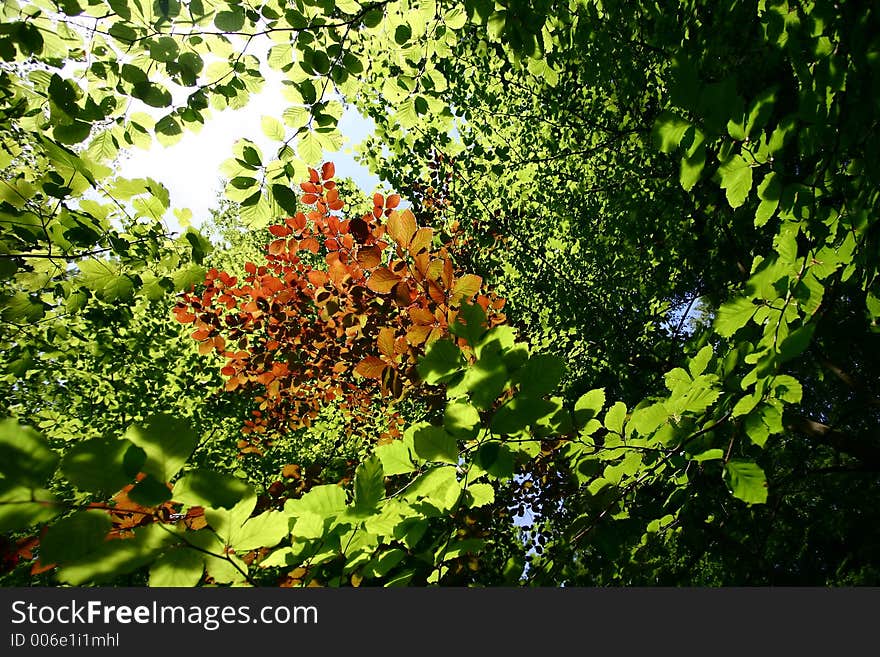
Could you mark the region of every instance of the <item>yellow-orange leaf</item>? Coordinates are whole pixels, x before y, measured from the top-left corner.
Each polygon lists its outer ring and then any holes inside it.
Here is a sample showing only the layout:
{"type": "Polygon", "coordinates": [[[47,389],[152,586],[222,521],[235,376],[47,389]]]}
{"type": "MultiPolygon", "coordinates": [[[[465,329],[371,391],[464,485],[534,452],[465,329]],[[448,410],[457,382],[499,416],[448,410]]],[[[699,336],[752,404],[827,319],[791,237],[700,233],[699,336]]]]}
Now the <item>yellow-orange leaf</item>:
{"type": "Polygon", "coordinates": [[[408,248],[411,255],[415,256],[429,248],[433,238],[433,230],[430,228],[419,228],[412,238],[408,248]]]}
{"type": "Polygon", "coordinates": [[[453,289],[452,296],[453,303],[459,303],[463,300],[468,300],[477,294],[482,284],[482,278],[473,274],[466,274],[456,281],[453,289]]]}
{"type": "Polygon", "coordinates": [[[392,212],[388,219],[387,228],[389,234],[396,243],[405,249],[409,246],[414,234],[416,233],[417,225],[414,215],[408,208],[400,212],[392,212]]]}

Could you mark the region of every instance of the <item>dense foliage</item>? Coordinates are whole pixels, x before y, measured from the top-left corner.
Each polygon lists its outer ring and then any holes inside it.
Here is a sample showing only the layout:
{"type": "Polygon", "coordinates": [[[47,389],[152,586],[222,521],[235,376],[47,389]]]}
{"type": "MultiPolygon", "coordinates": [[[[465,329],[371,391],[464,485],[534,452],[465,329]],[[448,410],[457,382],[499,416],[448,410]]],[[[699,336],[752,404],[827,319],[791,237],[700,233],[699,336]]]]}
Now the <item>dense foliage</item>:
{"type": "Polygon", "coordinates": [[[0,530],[5,531],[4,583],[200,585],[385,585],[876,584],[880,581],[878,387],[880,140],[880,23],[871,3],[779,0],[669,1],[315,0],[244,2],[113,0],[5,2],[0,31],[0,390],[7,401],[0,424],[0,530]],[[287,108],[265,108],[262,129],[278,146],[270,156],[245,139],[223,165],[225,197],[214,218],[175,237],[163,223],[169,211],[188,221],[159,180],[119,178],[113,169],[125,149],[172,144],[226,108],[243,107],[264,84],[267,66],[282,76],[287,108]],[[322,158],[341,144],[338,122],[347,104],[374,120],[377,130],[359,149],[362,159],[397,192],[360,195],[322,158]]]}

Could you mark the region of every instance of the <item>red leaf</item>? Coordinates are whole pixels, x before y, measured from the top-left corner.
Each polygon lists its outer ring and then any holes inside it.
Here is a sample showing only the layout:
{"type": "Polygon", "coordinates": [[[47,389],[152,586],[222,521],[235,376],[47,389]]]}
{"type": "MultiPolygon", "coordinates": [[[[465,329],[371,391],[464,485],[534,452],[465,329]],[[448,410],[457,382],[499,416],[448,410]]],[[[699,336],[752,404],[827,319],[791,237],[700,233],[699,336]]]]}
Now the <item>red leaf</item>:
{"type": "Polygon", "coordinates": [[[362,218],[355,218],[349,222],[349,230],[357,241],[362,244],[366,242],[370,234],[369,226],[362,218]]]}
{"type": "Polygon", "coordinates": [[[412,292],[409,286],[405,281],[402,281],[395,285],[392,291],[393,297],[395,301],[399,306],[404,307],[409,306],[413,300],[412,292]]]}
{"type": "Polygon", "coordinates": [[[289,226],[283,225],[271,225],[268,230],[273,236],[280,237],[285,237],[289,235],[293,232],[289,226]]]}
{"type": "Polygon", "coordinates": [[[325,162],[322,168],[321,175],[324,180],[332,179],[335,175],[335,165],[331,162],[325,162]]]}

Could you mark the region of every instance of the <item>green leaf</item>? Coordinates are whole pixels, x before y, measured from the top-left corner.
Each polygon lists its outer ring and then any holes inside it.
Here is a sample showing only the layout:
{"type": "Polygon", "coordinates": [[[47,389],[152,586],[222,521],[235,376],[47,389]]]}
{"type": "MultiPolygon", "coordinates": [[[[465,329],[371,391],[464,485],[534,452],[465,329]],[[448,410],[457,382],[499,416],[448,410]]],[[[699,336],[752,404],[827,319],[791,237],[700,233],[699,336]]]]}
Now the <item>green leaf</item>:
{"type": "Polygon", "coordinates": [[[661,151],[667,153],[674,151],[680,145],[681,141],[685,134],[691,126],[689,122],[669,111],[664,111],[656,120],[653,128],[652,133],[656,146],[661,151]]]}
{"type": "Polygon", "coordinates": [[[763,447],[768,439],[770,434],[769,428],[764,422],[760,413],[752,413],[746,417],[744,425],[747,434],[750,440],[759,447],[763,447]]]}
{"type": "Polygon", "coordinates": [[[251,487],[244,481],[231,475],[207,469],[199,469],[188,472],[175,483],[172,493],[172,499],[187,506],[199,506],[230,509],[244,498],[252,493],[251,487]]]}
{"type": "Polygon", "coordinates": [[[718,310],[714,325],[717,333],[723,337],[730,337],[738,330],[747,324],[758,309],[749,298],[743,297],[738,297],[722,305],[718,310]]]}
{"type": "Polygon", "coordinates": [[[271,184],[272,197],[284,211],[292,215],[296,213],[298,209],[298,201],[296,193],[286,185],[276,184],[271,184]]]}
{"type": "Polygon", "coordinates": [[[741,207],[748,196],[752,186],[753,171],[751,166],[740,155],[735,155],[721,165],[719,172],[721,179],[721,187],[726,190],[726,195],[728,202],[732,208],[741,207]]]}
{"type": "Polygon", "coordinates": [[[19,486],[12,482],[0,479],[0,532],[6,532],[22,530],[39,523],[48,521],[55,517],[63,508],[56,503],[55,497],[48,490],[26,486],[19,486]]]}
{"type": "Polygon", "coordinates": [[[389,476],[409,473],[418,469],[409,446],[402,441],[397,440],[387,444],[377,447],[375,453],[381,461],[385,475],[389,476]]]}
{"type": "Polygon", "coordinates": [[[159,557],[152,565],[149,572],[149,587],[195,587],[201,579],[205,569],[205,559],[203,554],[191,548],[185,547],[170,549],[159,557]]]}
{"type": "Polygon", "coordinates": [[[3,476],[2,481],[36,488],[42,486],[54,473],[60,457],[49,447],[48,441],[33,428],[21,425],[12,417],[0,421],[0,472],[3,476]]]}
{"type": "Polygon", "coordinates": [[[694,455],[690,459],[696,462],[703,462],[711,460],[719,460],[724,458],[724,451],[718,448],[713,448],[694,455]]]}
{"type": "Polygon", "coordinates": [[[83,510],[75,513],[57,522],[50,526],[40,540],[40,559],[43,564],[61,563],[81,558],[97,549],[105,540],[112,527],[112,523],[107,512],[102,510],[83,510]]]}
{"type": "Polygon", "coordinates": [[[500,479],[508,479],[513,476],[514,468],[514,459],[510,449],[505,445],[495,441],[484,443],[477,451],[474,459],[474,463],[493,477],[500,479]]]}
{"type": "Polygon", "coordinates": [[[330,515],[338,513],[344,510],[346,506],[346,497],[344,489],[340,485],[327,484],[314,487],[306,494],[298,500],[290,501],[285,505],[285,511],[289,506],[298,511],[310,511],[322,515],[330,515]]]}
{"type": "Polygon", "coordinates": [[[530,357],[518,375],[521,393],[536,397],[553,392],[561,381],[565,371],[565,365],[563,360],[557,356],[546,354],[538,354],[530,357]]]}
{"type": "Polygon", "coordinates": [[[131,483],[146,461],[146,453],[127,439],[96,438],[77,443],[65,453],[62,463],[62,471],[69,481],[80,490],[93,492],[109,496],[131,483]]]}
{"type": "Polygon", "coordinates": [[[153,475],[148,475],[136,483],[128,493],[128,497],[135,502],[143,506],[149,507],[158,506],[171,499],[171,491],[166,483],[158,479],[153,475]]]}
{"type": "Polygon", "coordinates": [[[755,462],[733,459],[725,465],[724,477],[734,497],[740,499],[749,504],[761,504],[766,503],[768,493],[766,477],[764,472],[755,462]]]}
{"type": "Polygon", "coordinates": [[[264,134],[270,139],[277,141],[283,141],[285,137],[285,131],[280,121],[271,116],[263,116],[261,120],[261,127],[264,134]]]}
{"type": "Polygon", "coordinates": [[[142,426],[133,425],[126,433],[125,437],[146,452],[147,458],[142,471],[151,474],[162,482],[167,482],[180,470],[199,442],[199,437],[186,420],[176,418],[166,414],[158,414],[147,419],[142,426]]]}
{"type": "MultiPolygon", "coordinates": [[[[483,350],[479,360],[474,364],[466,369],[462,381],[454,387],[455,391],[461,389],[468,393],[471,401],[475,407],[481,410],[487,410],[492,407],[499,396],[509,384],[508,372],[503,359],[498,350],[483,350]]],[[[448,395],[453,396],[452,389],[448,389],[448,395]]]]}
{"type": "Polygon", "coordinates": [[[447,381],[464,367],[463,355],[457,345],[446,339],[433,341],[427,350],[425,354],[418,363],[417,370],[421,378],[430,385],[437,385],[447,381]]]}
{"type": "Polygon", "coordinates": [[[688,362],[688,369],[692,377],[697,377],[703,373],[713,355],[713,349],[711,345],[706,345],[688,362]]]}
{"type": "Polygon", "coordinates": [[[459,456],[457,439],[441,427],[429,425],[416,429],[413,435],[414,449],[418,457],[425,461],[436,461],[457,464],[459,456]]]}
{"type": "Polygon", "coordinates": [[[240,6],[231,5],[228,11],[218,12],[215,17],[214,24],[218,30],[225,32],[236,32],[242,29],[244,25],[245,19],[244,9],[240,6]]]}
{"type": "Polygon", "coordinates": [[[663,403],[657,403],[640,408],[633,411],[631,419],[631,426],[641,435],[647,437],[651,435],[663,424],[668,420],[670,414],[663,403]]]}
{"type": "Polygon", "coordinates": [[[62,565],[58,572],[59,580],[75,586],[79,586],[88,583],[100,583],[112,580],[124,574],[146,565],[154,560],[168,547],[180,539],[158,524],[154,523],[147,526],[135,529],[133,537],[119,540],[105,541],[86,555],[62,565]]]}
{"type": "Polygon", "coordinates": [[[706,163],[706,148],[705,143],[700,143],[692,154],[682,157],[680,164],[679,181],[682,187],[686,191],[690,191],[699,180],[706,163]]]}
{"type": "Polygon", "coordinates": [[[589,391],[580,397],[576,403],[574,409],[574,417],[576,424],[582,427],[586,425],[589,420],[597,417],[605,403],[605,392],[604,388],[589,391]]]}
{"type": "Polygon", "coordinates": [[[385,496],[384,473],[382,462],[377,455],[374,454],[358,466],[355,473],[354,488],[354,505],[356,510],[373,510],[385,496]]]}
{"type": "Polygon", "coordinates": [[[248,551],[265,547],[273,547],[284,538],[289,535],[288,515],[279,511],[269,510],[249,519],[238,529],[227,538],[231,547],[238,551],[248,551]]]}
{"type": "Polygon", "coordinates": [[[323,150],[318,140],[313,132],[309,132],[300,138],[297,151],[300,158],[309,166],[314,166],[321,161],[323,154],[323,150]]]}
{"type": "Polygon", "coordinates": [[[469,485],[465,490],[470,494],[470,502],[468,506],[475,508],[491,504],[495,501],[495,493],[494,488],[491,484],[485,483],[477,483],[469,485]]]}
{"type": "Polygon", "coordinates": [[[754,221],[754,226],[759,227],[765,225],[774,214],[778,206],[782,191],[782,186],[779,178],[775,172],[769,172],[764,178],[758,186],[757,191],[760,202],[757,209],[754,221]]]}
{"type": "Polygon", "coordinates": [[[464,10],[460,7],[453,7],[443,14],[442,19],[447,27],[453,30],[460,30],[467,23],[467,16],[464,10]]]}
{"type": "Polygon", "coordinates": [[[461,495],[462,491],[461,487],[457,480],[455,466],[440,466],[430,469],[418,477],[404,493],[404,499],[413,501],[422,500],[441,511],[447,511],[454,507],[461,495]]]}
{"type": "Polygon", "coordinates": [[[476,436],[480,423],[480,415],[476,408],[466,401],[461,399],[453,402],[447,405],[444,415],[444,428],[453,436],[458,438],[469,439],[476,436]]]}

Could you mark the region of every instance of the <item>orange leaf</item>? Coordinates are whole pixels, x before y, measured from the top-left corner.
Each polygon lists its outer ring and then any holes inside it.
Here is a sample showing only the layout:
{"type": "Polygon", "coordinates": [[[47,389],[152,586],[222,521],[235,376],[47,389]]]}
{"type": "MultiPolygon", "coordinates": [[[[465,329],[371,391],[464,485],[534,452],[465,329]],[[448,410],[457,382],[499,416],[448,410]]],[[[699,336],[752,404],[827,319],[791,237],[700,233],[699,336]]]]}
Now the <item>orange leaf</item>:
{"type": "Polygon", "coordinates": [[[309,238],[304,239],[300,243],[300,249],[304,250],[308,250],[314,253],[318,253],[320,246],[318,242],[315,238],[309,238]]]}
{"type": "Polygon", "coordinates": [[[268,247],[268,251],[270,255],[279,255],[285,251],[287,242],[285,239],[279,239],[271,242],[268,247]]]}
{"type": "Polygon", "coordinates": [[[316,181],[312,182],[304,182],[300,184],[301,189],[305,192],[314,194],[318,194],[318,188],[315,183],[316,181]]]}
{"type": "Polygon", "coordinates": [[[301,200],[303,204],[309,205],[313,204],[317,202],[319,197],[313,193],[309,193],[302,195],[301,200]]]}
{"type": "Polygon", "coordinates": [[[401,281],[392,288],[392,293],[395,301],[399,306],[404,307],[408,306],[412,303],[413,299],[412,291],[409,286],[405,281],[401,281]]]}
{"type": "Polygon", "coordinates": [[[384,199],[383,194],[375,193],[373,197],[374,205],[375,207],[382,208],[384,205],[384,199]]]}
{"type": "Polygon", "coordinates": [[[408,247],[417,228],[416,220],[412,212],[408,209],[401,212],[392,212],[388,220],[387,227],[389,235],[404,249],[408,247]]]}
{"type": "Polygon", "coordinates": [[[288,221],[292,221],[292,226],[298,230],[298,231],[302,231],[305,227],[307,222],[305,215],[301,212],[297,212],[295,216],[288,221]]]}
{"type": "Polygon", "coordinates": [[[444,304],[446,301],[446,296],[442,289],[433,281],[428,280],[428,289],[430,298],[437,304],[444,304]]]}
{"type": "Polygon", "coordinates": [[[339,193],[338,189],[333,188],[335,189],[331,189],[326,193],[325,198],[328,203],[331,203],[335,201],[339,198],[339,193]]]}
{"type": "Polygon", "coordinates": [[[364,359],[356,366],[354,371],[358,374],[366,378],[373,379],[381,379],[384,371],[388,365],[376,356],[369,356],[364,359]]]}
{"type": "Polygon", "coordinates": [[[271,225],[268,229],[271,234],[276,237],[285,237],[291,234],[292,232],[291,228],[285,225],[271,225]]]}
{"type": "Polygon", "coordinates": [[[340,199],[336,199],[336,200],[329,202],[329,208],[334,211],[343,209],[345,203],[340,199]]]}
{"type": "Polygon", "coordinates": [[[394,358],[394,348],[395,334],[394,329],[388,327],[384,327],[380,330],[377,342],[380,353],[389,358],[394,358]]]}
{"type": "Polygon", "coordinates": [[[200,342],[198,349],[200,355],[204,355],[210,352],[213,348],[213,342],[211,341],[200,342]]]}
{"type": "Polygon", "coordinates": [[[399,205],[401,198],[398,194],[392,194],[388,196],[388,197],[384,206],[389,209],[394,209],[399,205]]]}
{"type": "Polygon", "coordinates": [[[205,328],[201,328],[193,332],[191,336],[194,340],[200,341],[205,340],[210,336],[210,329],[205,328]]]}
{"type": "Polygon", "coordinates": [[[459,303],[463,300],[469,299],[477,294],[482,284],[482,278],[473,274],[466,274],[457,280],[452,292],[452,299],[453,303],[459,303]]]}
{"type": "Polygon", "coordinates": [[[371,269],[379,265],[381,261],[381,252],[376,246],[371,246],[369,247],[363,247],[358,251],[357,258],[358,263],[365,269],[371,269]]]}
{"type": "Polygon", "coordinates": [[[282,472],[282,477],[289,478],[294,478],[299,479],[301,476],[301,466],[297,464],[288,464],[283,467],[282,472]]]}
{"type": "Polygon", "coordinates": [[[321,287],[327,282],[328,278],[327,274],[325,272],[318,270],[313,270],[308,272],[307,276],[310,282],[316,287],[321,287]]]}
{"type": "Polygon", "coordinates": [[[378,267],[372,274],[367,282],[367,287],[375,292],[382,294],[389,294],[393,288],[401,279],[397,276],[386,267],[378,267]]]}
{"type": "Polygon", "coordinates": [[[326,162],[322,167],[321,173],[322,179],[327,180],[332,179],[335,175],[335,165],[331,162],[326,162]]]}

